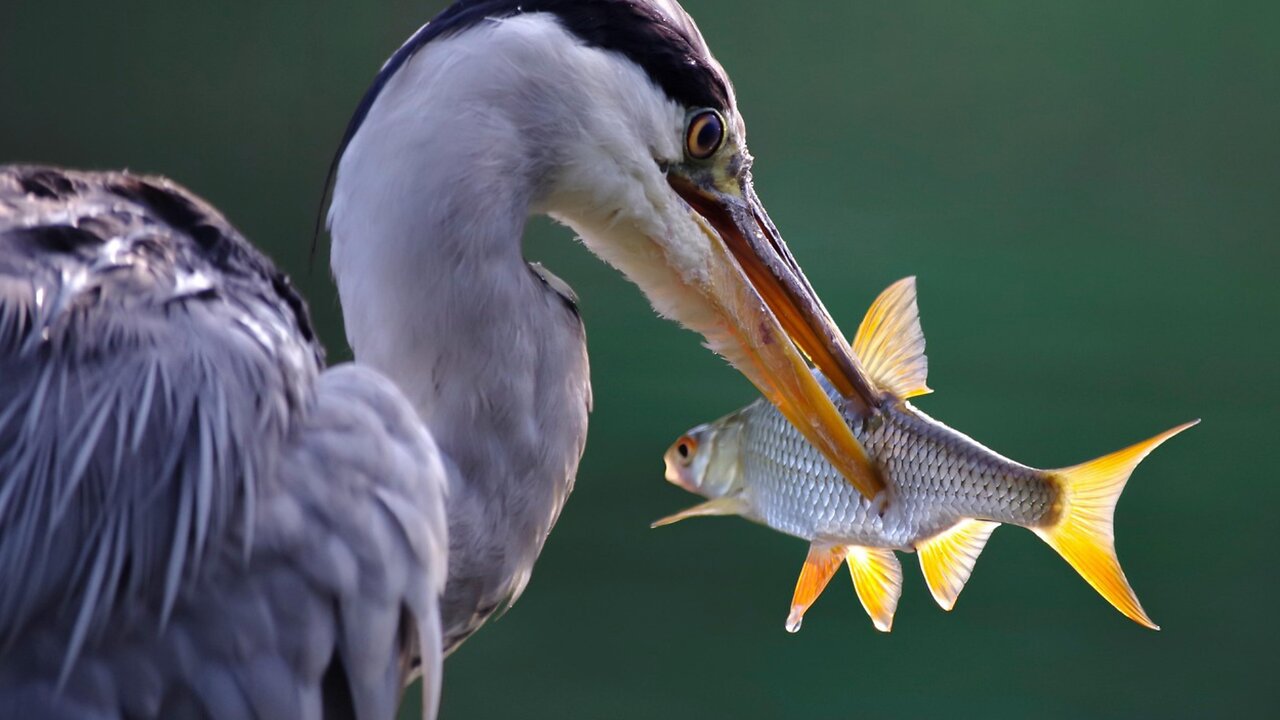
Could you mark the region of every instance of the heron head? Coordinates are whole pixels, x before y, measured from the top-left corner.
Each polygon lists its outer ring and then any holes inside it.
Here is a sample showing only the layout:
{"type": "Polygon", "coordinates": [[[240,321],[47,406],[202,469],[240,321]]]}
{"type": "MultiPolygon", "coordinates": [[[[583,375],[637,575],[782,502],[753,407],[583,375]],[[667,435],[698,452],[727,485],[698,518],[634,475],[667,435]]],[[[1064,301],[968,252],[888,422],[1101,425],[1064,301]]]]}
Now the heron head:
{"type": "MultiPolygon", "coordinates": [[[[351,226],[366,229],[398,211],[398,198],[418,198],[434,212],[462,214],[483,202],[506,208],[511,216],[542,212],[573,228],[589,249],[638,284],[658,312],[701,334],[709,346],[738,368],[808,439],[869,496],[879,489],[842,413],[811,376],[806,357],[822,370],[857,412],[877,402],[857,362],[755,192],[744,123],[730,81],[692,20],[674,0],[461,0],[425,27],[389,61],[349,129],[331,213],[339,216],[345,202],[369,186],[365,206],[381,211],[351,217],[351,226]],[[429,168],[418,171],[410,158],[432,157],[429,168]],[[395,182],[386,179],[388,168],[398,169],[395,182]]],[[[473,230],[464,221],[451,224],[454,233],[473,230]]]]}
{"type": "MultiPolygon", "coordinates": [[[[597,9],[594,30],[558,56],[559,64],[545,68],[552,84],[573,88],[548,94],[568,98],[569,120],[555,123],[554,161],[540,197],[541,209],[574,228],[591,250],[624,273],[643,290],[657,311],[704,335],[706,345],[729,360],[815,445],[869,497],[881,487],[841,413],[813,379],[804,358],[808,357],[841,390],[854,411],[867,411],[878,401],[852,353],[775,226],[755,190],[744,122],[727,74],[711,54],[693,20],[673,1],[610,0],[580,5],[597,9]],[[626,8],[609,37],[599,29],[610,25],[600,18],[626,8]]],[[[556,21],[573,36],[576,20],[560,15],[556,21]]]]}

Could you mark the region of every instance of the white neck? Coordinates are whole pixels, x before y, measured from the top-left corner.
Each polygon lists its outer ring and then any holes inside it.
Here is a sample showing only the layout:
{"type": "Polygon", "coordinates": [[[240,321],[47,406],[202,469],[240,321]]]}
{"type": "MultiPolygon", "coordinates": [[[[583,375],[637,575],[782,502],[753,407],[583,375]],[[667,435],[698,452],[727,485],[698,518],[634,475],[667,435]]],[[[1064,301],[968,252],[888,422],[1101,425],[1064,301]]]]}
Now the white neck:
{"type": "Polygon", "coordinates": [[[339,165],[330,217],[333,244],[331,261],[342,301],[348,339],[359,362],[373,366],[396,382],[418,411],[453,470],[450,493],[451,574],[445,604],[446,632],[455,643],[480,624],[494,606],[518,595],[570,489],[583,446],[590,395],[584,337],[575,311],[522,260],[521,238],[532,204],[538,161],[520,130],[499,113],[483,89],[494,79],[487,62],[457,63],[467,48],[445,47],[449,39],[434,42],[393,76],[348,147],[339,165]]]}

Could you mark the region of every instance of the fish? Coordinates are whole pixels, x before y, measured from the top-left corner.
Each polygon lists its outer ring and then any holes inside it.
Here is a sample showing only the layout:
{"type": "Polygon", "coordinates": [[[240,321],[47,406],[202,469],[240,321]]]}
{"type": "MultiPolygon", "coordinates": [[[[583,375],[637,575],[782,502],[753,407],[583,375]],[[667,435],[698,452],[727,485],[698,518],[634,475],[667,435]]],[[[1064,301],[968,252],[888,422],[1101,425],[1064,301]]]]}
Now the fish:
{"type": "MultiPolygon", "coordinates": [[[[772,406],[761,399],[715,421],[692,428],[673,443],[664,455],[667,481],[708,500],[653,523],[654,528],[698,516],[737,515],[811,543],[797,582],[785,626],[789,632],[799,631],[805,614],[843,563],[848,566],[856,593],[877,630],[890,632],[902,587],[902,569],[895,552],[917,552],[926,584],[939,607],[951,611],[991,533],[1003,523],[1028,528],[1048,544],[1119,612],[1146,628],[1159,629],[1144,610],[1121,568],[1115,549],[1113,510],[1135,467],[1159,445],[1200,421],[1193,420],[1108,455],[1071,467],[1043,470],[1012,461],[920,411],[908,399],[932,392],[926,383],[928,368],[914,276],[892,284],[872,303],[851,345],[882,399],[871,413],[847,417],[856,438],[885,480],[886,488],[874,501],[863,496],[772,406]]],[[[836,399],[836,390],[815,370],[825,391],[836,399]]]]}

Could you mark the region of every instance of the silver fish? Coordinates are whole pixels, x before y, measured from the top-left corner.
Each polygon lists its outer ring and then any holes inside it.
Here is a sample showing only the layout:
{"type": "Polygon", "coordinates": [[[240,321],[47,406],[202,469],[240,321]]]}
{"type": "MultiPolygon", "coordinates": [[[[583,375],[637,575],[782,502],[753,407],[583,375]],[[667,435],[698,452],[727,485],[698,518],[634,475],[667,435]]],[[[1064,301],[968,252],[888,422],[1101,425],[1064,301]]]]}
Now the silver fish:
{"type": "MultiPolygon", "coordinates": [[[[1140,605],[1119,564],[1114,548],[1113,517],[1117,500],[1136,465],[1161,443],[1198,422],[1194,420],[1118,452],[1069,468],[1043,471],[1014,462],[924,414],[907,400],[930,391],[926,384],[927,366],[913,278],[906,278],[887,289],[873,304],[854,339],[854,351],[883,397],[872,413],[849,419],[855,436],[880,473],[887,489],[873,502],[862,495],[773,407],[761,399],[716,421],[692,429],[675,442],[665,455],[667,480],[710,500],[653,524],[657,527],[695,516],[736,514],[812,543],[795,590],[786,626],[793,633],[842,562],[848,564],[858,596],[878,630],[889,632],[901,590],[902,572],[894,551],[917,552],[930,593],[944,610],[951,610],[991,532],[1002,523],[1030,528],[1068,561],[1090,585],[1122,613],[1148,628],[1158,629],[1140,605]]],[[[823,387],[835,399],[837,392],[823,380],[823,387]]]]}

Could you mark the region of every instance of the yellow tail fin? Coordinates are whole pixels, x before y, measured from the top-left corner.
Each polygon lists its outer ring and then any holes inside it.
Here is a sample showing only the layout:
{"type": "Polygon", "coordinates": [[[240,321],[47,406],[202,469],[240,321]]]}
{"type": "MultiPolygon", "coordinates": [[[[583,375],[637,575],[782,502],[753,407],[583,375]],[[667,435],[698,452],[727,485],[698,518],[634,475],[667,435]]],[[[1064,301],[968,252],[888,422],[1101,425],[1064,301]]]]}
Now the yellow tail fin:
{"type": "Polygon", "coordinates": [[[1145,613],[1121,569],[1114,547],[1113,517],[1116,503],[1134,469],[1153,450],[1168,439],[1200,422],[1196,420],[1174,428],[1141,443],[1083,464],[1049,472],[1060,484],[1062,493],[1060,513],[1054,524],[1032,529],[1062,556],[1084,579],[1119,611],[1136,622],[1154,630],[1160,629],[1145,613]]]}

